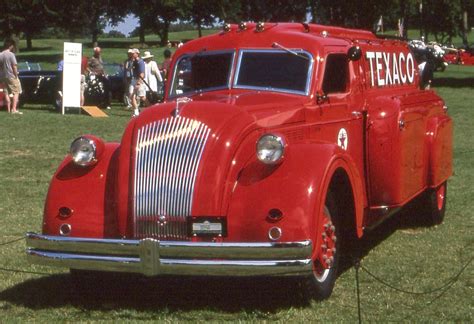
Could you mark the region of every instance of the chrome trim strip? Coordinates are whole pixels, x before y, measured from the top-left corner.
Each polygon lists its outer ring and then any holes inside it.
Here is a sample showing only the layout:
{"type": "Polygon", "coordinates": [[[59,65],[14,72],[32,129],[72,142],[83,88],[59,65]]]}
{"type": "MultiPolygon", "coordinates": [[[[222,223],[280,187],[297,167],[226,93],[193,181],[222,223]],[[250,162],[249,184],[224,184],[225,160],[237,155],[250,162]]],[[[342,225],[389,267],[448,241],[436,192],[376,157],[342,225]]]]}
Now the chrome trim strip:
{"type": "Polygon", "coordinates": [[[314,59],[311,53],[302,49],[290,49],[296,53],[303,53],[308,55],[309,59],[309,63],[308,70],[306,78],[306,84],[305,91],[298,91],[287,89],[278,88],[262,87],[239,85],[238,82],[242,60],[243,53],[256,53],[260,52],[269,53],[286,53],[286,50],[279,50],[273,49],[269,50],[265,49],[242,49],[239,53],[237,61],[237,66],[234,78],[233,84],[233,88],[242,89],[247,89],[278,92],[294,94],[301,95],[309,95],[311,87],[311,78],[313,70],[314,63],[314,59]]]}
{"type": "Polygon", "coordinates": [[[284,243],[272,242],[256,243],[252,242],[236,243],[186,242],[162,242],[153,239],[133,240],[77,238],[41,235],[33,233],[27,233],[26,238],[28,259],[31,263],[80,269],[142,273],[150,276],[163,274],[186,275],[227,275],[236,276],[271,275],[301,275],[310,272],[312,265],[311,260],[312,244],[310,240],[284,243]]]}
{"type": "Polygon", "coordinates": [[[156,121],[141,127],[137,132],[135,161],[133,197],[134,202],[133,217],[135,226],[134,233],[135,237],[140,238],[149,237],[170,240],[187,240],[187,234],[186,217],[191,214],[193,196],[195,183],[201,158],[210,133],[210,127],[196,120],[178,116],[156,121]],[[160,215],[164,220],[159,221],[160,215]]]}

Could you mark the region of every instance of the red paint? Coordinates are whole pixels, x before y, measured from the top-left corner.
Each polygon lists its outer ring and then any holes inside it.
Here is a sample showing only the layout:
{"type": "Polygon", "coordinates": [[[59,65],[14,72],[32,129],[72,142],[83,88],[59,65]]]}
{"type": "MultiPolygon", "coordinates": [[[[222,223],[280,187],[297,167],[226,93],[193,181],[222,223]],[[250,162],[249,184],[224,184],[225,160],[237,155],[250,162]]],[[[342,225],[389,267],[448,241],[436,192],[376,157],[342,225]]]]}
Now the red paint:
{"type": "Polygon", "coordinates": [[[4,88],[4,84],[2,83],[0,83],[0,109],[4,109],[2,108],[6,107],[6,102],[4,88]]]}
{"type": "Polygon", "coordinates": [[[454,52],[450,52],[446,54],[445,55],[444,57],[446,61],[450,64],[472,65],[474,65],[474,48],[473,50],[472,48],[468,50],[460,49],[454,52]]]}
{"type": "MultiPolygon", "coordinates": [[[[255,32],[255,24],[248,24],[246,31],[239,31],[235,25],[229,31],[191,41],[177,50],[172,63],[173,68],[182,55],[206,50],[206,52],[229,50],[236,51],[232,76],[234,75],[240,49],[279,50],[272,46],[275,42],[291,49],[303,49],[314,58],[309,95],[260,90],[227,88],[191,96],[192,101],[181,105],[180,116],[196,120],[207,125],[212,130],[201,158],[194,189],[191,216],[227,217],[227,237],[216,239],[223,242],[269,242],[268,230],[276,225],[282,229],[281,242],[313,239],[318,257],[322,259],[320,235],[327,220],[323,209],[325,198],[335,173],[345,174],[354,200],[353,214],[343,216],[354,218],[358,235],[362,237],[364,228],[378,222],[382,216],[379,211],[382,206],[391,209],[401,207],[428,188],[436,188],[452,174],[452,121],[443,108],[443,101],[435,92],[418,89],[418,69],[405,58],[411,56],[406,42],[378,39],[372,33],[312,24],[308,33],[301,24],[283,24],[269,23],[262,32],[255,32]],[[322,95],[328,58],[332,55],[345,55],[351,46],[359,46],[362,51],[361,60],[348,62],[346,91],[322,95]],[[284,160],[278,165],[264,165],[256,159],[256,141],[265,133],[273,133],[283,137],[286,143],[284,160]],[[276,221],[269,219],[267,214],[273,209],[281,210],[282,218],[276,221]]],[[[137,129],[154,121],[171,118],[177,103],[166,95],[165,103],[144,110],[140,116],[131,120],[119,144],[107,144],[97,164],[89,168],[73,166],[68,156],[53,178],[46,202],[43,233],[58,236],[59,226],[66,222],[72,225],[71,237],[132,237],[134,223],[132,218],[133,194],[132,177],[137,129]],[[57,217],[60,207],[72,208],[74,214],[66,220],[57,217]]],[[[173,83],[170,76],[167,88],[173,83]]]]}

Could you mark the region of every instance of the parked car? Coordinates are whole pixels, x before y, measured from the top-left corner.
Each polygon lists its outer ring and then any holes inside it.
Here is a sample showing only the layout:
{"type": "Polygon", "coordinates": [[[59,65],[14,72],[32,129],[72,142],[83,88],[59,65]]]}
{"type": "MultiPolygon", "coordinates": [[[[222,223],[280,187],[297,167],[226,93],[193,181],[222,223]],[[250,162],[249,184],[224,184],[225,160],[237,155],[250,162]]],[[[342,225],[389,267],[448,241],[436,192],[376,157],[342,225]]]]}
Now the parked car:
{"type": "MultiPolygon", "coordinates": [[[[20,100],[22,104],[26,103],[49,104],[54,105],[57,109],[61,109],[62,71],[53,70],[47,71],[40,69],[33,69],[30,67],[36,65],[28,63],[29,68],[20,69],[19,76],[23,90],[20,100]]],[[[110,63],[105,63],[104,68],[108,76],[110,84],[110,96],[114,99],[122,101],[124,92],[123,77],[123,69],[120,64],[110,63]]],[[[85,105],[103,105],[105,93],[103,85],[100,83],[93,82],[92,78],[87,78],[87,90],[85,92],[85,105]]],[[[19,66],[26,66],[24,63],[19,66]]]]}
{"type": "Polygon", "coordinates": [[[6,106],[5,95],[3,88],[3,84],[1,82],[0,84],[0,109],[1,109],[6,106]]]}
{"type": "Polygon", "coordinates": [[[301,288],[320,298],[330,297],[335,282],[342,249],[356,245],[359,238],[417,197],[420,205],[414,216],[436,225],[443,221],[447,196],[447,181],[452,173],[452,122],[443,101],[434,91],[419,89],[420,78],[414,57],[405,41],[379,39],[370,32],[317,25],[290,23],[225,25],[223,32],[185,43],[174,55],[164,103],[147,109],[130,121],[120,142],[107,143],[94,135],[83,135],[73,141],[68,154],[53,177],[46,200],[41,233],[27,233],[27,256],[32,263],[70,268],[77,275],[102,271],[138,273],[148,276],[166,275],[185,276],[296,276],[301,282],[301,288]]]}
{"type": "Polygon", "coordinates": [[[474,65],[474,47],[472,47],[465,49],[461,48],[457,49],[453,49],[446,54],[445,57],[446,61],[450,64],[470,65],[474,65]]]}

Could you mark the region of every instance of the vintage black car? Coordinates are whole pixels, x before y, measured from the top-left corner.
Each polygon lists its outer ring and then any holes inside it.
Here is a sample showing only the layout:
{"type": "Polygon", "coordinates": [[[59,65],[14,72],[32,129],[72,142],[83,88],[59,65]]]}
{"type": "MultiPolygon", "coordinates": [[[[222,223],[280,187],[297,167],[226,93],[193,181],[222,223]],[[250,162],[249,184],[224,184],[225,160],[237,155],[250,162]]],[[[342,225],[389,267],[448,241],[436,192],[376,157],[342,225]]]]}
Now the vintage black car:
{"type": "MultiPolygon", "coordinates": [[[[56,109],[61,108],[62,71],[51,70],[47,71],[36,65],[21,63],[19,65],[20,70],[19,75],[23,91],[20,97],[20,104],[28,103],[47,104],[55,105],[56,109]]],[[[123,77],[123,68],[120,64],[110,63],[105,63],[104,68],[108,77],[110,85],[110,95],[112,99],[122,100],[124,92],[123,77]]],[[[103,108],[105,101],[103,97],[107,95],[104,91],[104,86],[91,76],[86,77],[85,105],[97,105],[103,108]]]]}

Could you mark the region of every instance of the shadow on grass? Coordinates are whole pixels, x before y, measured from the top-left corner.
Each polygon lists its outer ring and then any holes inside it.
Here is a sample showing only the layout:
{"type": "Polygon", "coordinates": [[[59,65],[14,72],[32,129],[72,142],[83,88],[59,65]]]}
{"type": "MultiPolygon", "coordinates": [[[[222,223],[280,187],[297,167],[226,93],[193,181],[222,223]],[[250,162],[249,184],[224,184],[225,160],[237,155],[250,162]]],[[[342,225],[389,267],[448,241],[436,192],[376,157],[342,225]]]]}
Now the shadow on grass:
{"type": "MultiPolygon", "coordinates": [[[[276,278],[229,278],[197,277],[189,278],[167,277],[153,279],[132,275],[110,274],[78,281],[74,275],[62,274],[27,280],[0,293],[0,300],[32,309],[44,309],[69,305],[88,310],[134,309],[144,311],[169,311],[174,312],[194,310],[217,310],[231,313],[244,311],[255,312],[275,312],[293,307],[302,308],[309,306],[310,302],[296,280],[276,278]]],[[[415,220],[416,204],[411,204],[358,241],[357,248],[344,252],[340,269],[342,273],[350,269],[352,265],[353,256],[363,257],[397,230],[426,226],[415,220]]]]}
{"type": "Polygon", "coordinates": [[[239,312],[243,310],[253,311],[257,310],[271,312],[292,307],[303,307],[308,305],[308,300],[302,296],[295,295],[296,283],[291,281],[274,279],[198,278],[180,278],[168,277],[157,279],[150,279],[137,276],[114,275],[105,280],[100,280],[79,285],[73,280],[73,276],[65,275],[55,275],[29,280],[1,292],[0,300],[32,309],[42,309],[72,305],[82,309],[97,310],[117,309],[128,308],[145,311],[150,310],[182,311],[202,309],[215,309],[227,312],[239,312]]]}
{"type": "Polygon", "coordinates": [[[373,249],[380,244],[398,230],[404,230],[409,229],[415,232],[431,226],[427,221],[427,220],[420,217],[422,212],[420,208],[422,196],[419,196],[410,202],[401,209],[371,231],[367,231],[361,239],[357,240],[356,244],[345,248],[341,256],[339,268],[339,273],[341,274],[353,267],[356,259],[361,260],[373,249]]]}
{"type": "Polygon", "coordinates": [[[470,88],[474,88],[474,78],[463,78],[439,77],[441,78],[436,77],[433,81],[433,86],[436,87],[441,87],[460,88],[464,88],[462,87],[470,88]]]}

